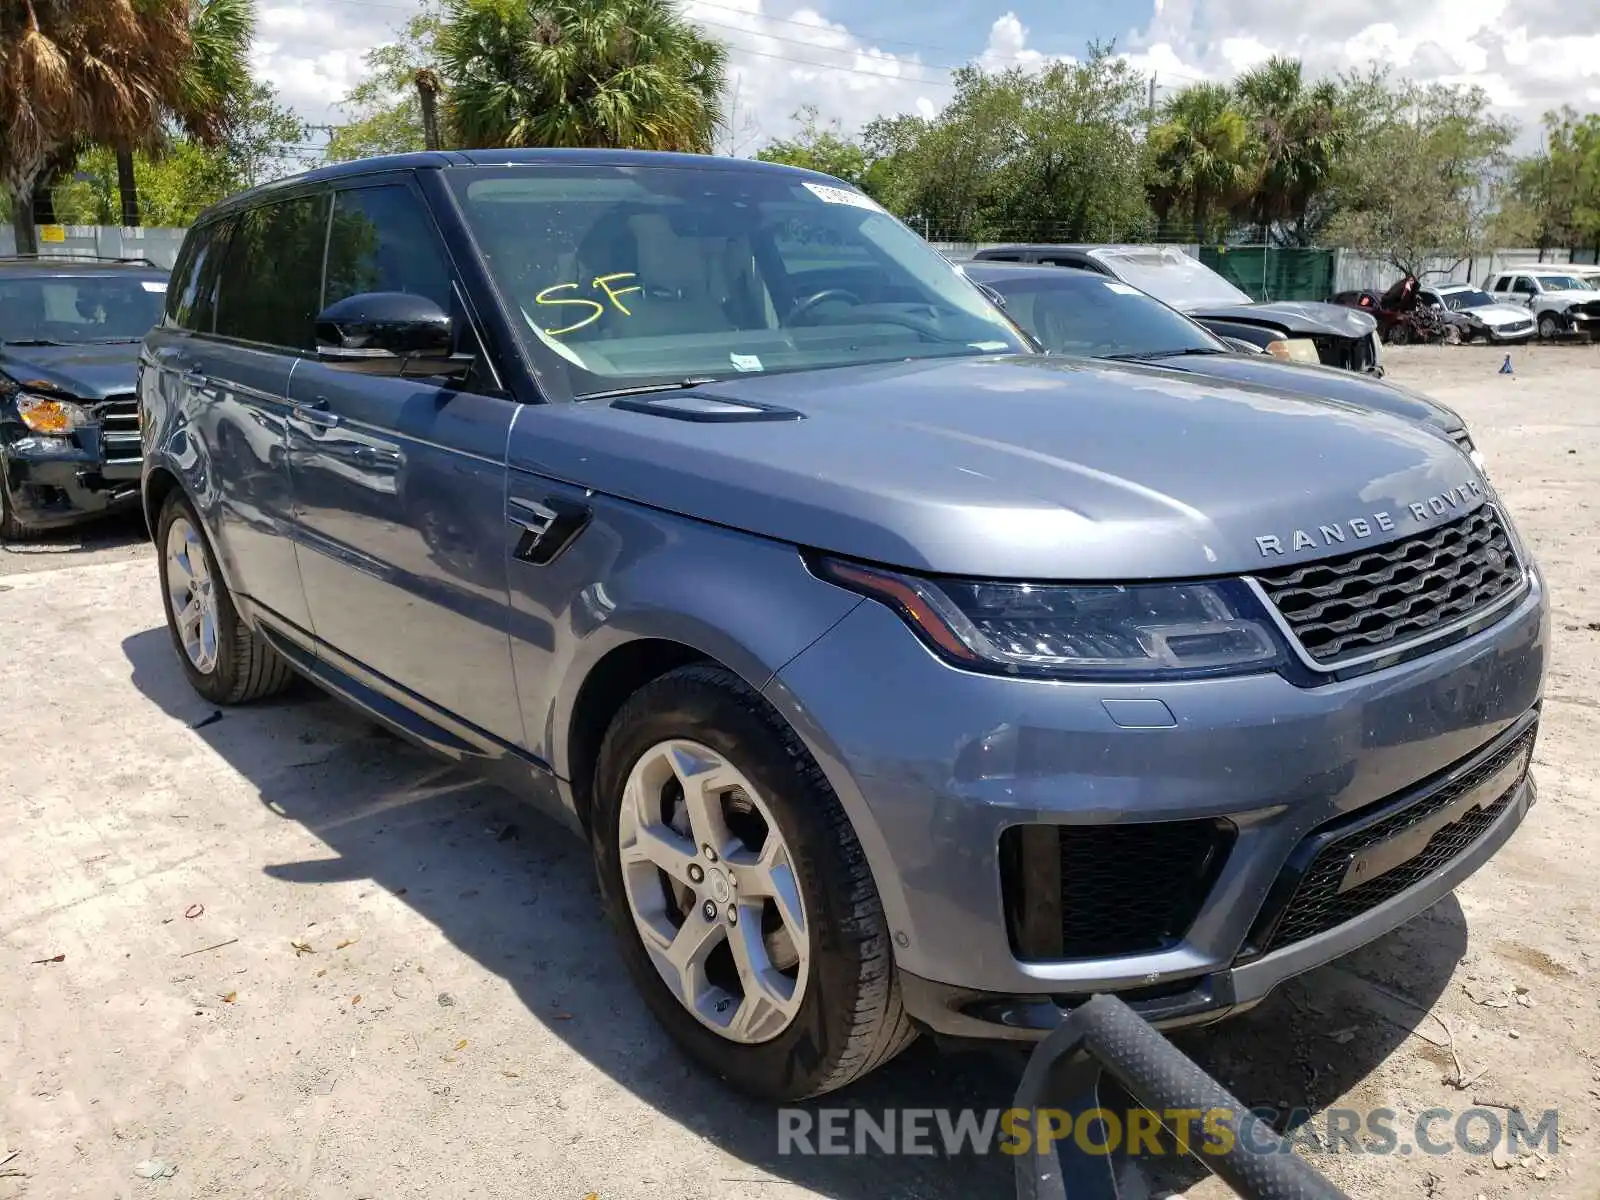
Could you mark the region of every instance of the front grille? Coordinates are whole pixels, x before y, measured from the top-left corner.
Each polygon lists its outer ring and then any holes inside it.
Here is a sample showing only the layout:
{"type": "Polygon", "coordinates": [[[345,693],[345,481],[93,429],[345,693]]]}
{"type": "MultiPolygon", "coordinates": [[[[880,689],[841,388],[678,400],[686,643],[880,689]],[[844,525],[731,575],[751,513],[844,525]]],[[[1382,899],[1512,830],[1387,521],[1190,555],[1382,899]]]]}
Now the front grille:
{"type": "Polygon", "coordinates": [[[1468,515],[1417,536],[1336,557],[1258,575],[1257,580],[1307,655],[1319,665],[1330,668],[1426,638],[1493,606],[1524,587],[1525,577],[1505,529],[1494,507],[1485,503],[1468,515]]]}
{"type": "Polygon", "coordinates": [[[1536,725],[1464,773],[1417,799],[1414,793],[1337,820],[1310,835],[1291,859],[1249,940],[1254,953],[1264,953],[1323,933],[1356,917],[1438,873],[1471,847],[1506,809],[1526,777],[1537,732],[1536,725]],[[1352,863],[1363,851],[1422,827],[1513,764],[1517,766],[1514,779],[1497,793],[1434,830],[1417,854],[1372,878],[1341,891],[1352,863]]]}
{"type": "Polygon", "coordinates": [[[1218,820],[1084,826],[1030,824],[1010,827],[1002,835],[999,848],[1003,900],[1012,949],[1021,962],[1110,957],[1158,951],[1177,943],[1189,929],[1221,870],[1236,833],[1230,822],[1218,820]]]}
{"type": "Polygon", "coordinates": [[[1319,361],[1324,365],[1362,372],[1371,370],[1377,363],[1376,341],[1370,335],[1354,338],[1323,335],[1312,338],[1317,349],[1319,361]]]}
{"type": "Polygon", "coordinates": [[[140,419],[137,397],[131,394],[115,396],[97,405],[95,411],[100,423],[105,458],[108,463],[135,461],[141,458],[140,419]]]}

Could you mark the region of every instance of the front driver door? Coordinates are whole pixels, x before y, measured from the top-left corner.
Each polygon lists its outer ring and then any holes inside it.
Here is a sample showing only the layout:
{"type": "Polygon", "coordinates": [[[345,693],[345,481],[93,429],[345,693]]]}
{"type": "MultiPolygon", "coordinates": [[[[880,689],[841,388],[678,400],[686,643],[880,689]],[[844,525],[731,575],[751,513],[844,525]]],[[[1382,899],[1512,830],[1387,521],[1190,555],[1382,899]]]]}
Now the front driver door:
{"type": "MultiPolygon", "coordinates": [[[[290,466],[299,538],[299,563],[316,637],[339,656],[377,676],[502,742],[519,746],[525,739],[512,675],[507,616],[505,450],[517,405],[474,377],[451,384],[437,379],[374,376],[307,358],[290,382],[290,466]]],[[[323,305],[366,291],[408,292],[432,298],[455,316],[466,348],[478,345],[445,250],[415,183],[388,175],[382,183],[335,192],[323,305]]]]}

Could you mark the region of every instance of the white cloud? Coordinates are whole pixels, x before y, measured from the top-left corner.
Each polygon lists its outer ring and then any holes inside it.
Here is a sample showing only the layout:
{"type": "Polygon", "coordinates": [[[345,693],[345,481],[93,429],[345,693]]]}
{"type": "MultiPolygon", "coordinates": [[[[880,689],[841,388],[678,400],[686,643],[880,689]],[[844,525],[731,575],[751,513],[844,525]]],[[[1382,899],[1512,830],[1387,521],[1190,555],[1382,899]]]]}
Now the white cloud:
{"type": "MultiPolygon", "coordinates": [[[[1416,0],[1407,7],[1390,0],[1341,0],[1336,4],[1284,4],[1282,0],[1148,0],[1151,16],[1141,28],[1096,30],[1103,39],[1114,37],[1130,63],[1169,90],[1201,78],[1228,78],[1277,54],[1299,56],[1315,76],[1386,62],[1403,78],[1482,85],[1495,103],[1532,127],[1544,110],[1567,102],[1586,109],[1600,104],[1600,4],[1592,0],[1416,0]]],[[[792,130],[791,114],[808,103],[852,131],[879,114],[913,112],[931,117],[950,96],[949,69],[961,57],[951,51],[874,40],[808,7],[787,11],[774,0],[685,0],[685,13],[730,46],[736,125],[729,143],[742,154],[792,130]]],[[[362,78],[365,49],[389,39],[412,10],[412,0],[265,0],[253,59],[258,76],[273,83],[298,111],[318,125],[342,119],[337,103],[362,78]]],[[[1001,10],[967,59],[987,69],[1037,68],[1054,58],[1031,47],[1033,32],[1011,11],[1001,10]]],[[[936,41],[959,46],[951,33],[941,32],[936,41]]]]}

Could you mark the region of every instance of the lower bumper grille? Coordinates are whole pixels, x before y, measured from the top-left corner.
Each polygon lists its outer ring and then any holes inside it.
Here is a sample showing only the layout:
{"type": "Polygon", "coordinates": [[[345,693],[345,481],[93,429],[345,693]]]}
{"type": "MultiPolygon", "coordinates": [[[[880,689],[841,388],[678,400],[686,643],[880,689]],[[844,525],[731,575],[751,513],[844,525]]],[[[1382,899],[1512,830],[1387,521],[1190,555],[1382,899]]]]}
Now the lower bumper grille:
{"type": "Polygon", "coordinates": [[[1308,836],[1290,860],[1249,939],[1252,954],[1264,953],[1322,934],[1382,904],[1442,870],[1472,846],[1505,810],[1526,778],[1538,730],[1535,725],[1482,760],[1419,797],[1415,792],[1339,819],[1308,836]]]}
{"type": "Polygon", "coordinates": [[[1158,951],[1177,943],[1187,933],[1223,866],[1237,832],[1230,822],[1213,820],[1086,826],[1029,824],[1007,828],[1000,840],[1001,883],[1011,950],[1020,961],[1037,962],[1109,957],[1158,951]]]}

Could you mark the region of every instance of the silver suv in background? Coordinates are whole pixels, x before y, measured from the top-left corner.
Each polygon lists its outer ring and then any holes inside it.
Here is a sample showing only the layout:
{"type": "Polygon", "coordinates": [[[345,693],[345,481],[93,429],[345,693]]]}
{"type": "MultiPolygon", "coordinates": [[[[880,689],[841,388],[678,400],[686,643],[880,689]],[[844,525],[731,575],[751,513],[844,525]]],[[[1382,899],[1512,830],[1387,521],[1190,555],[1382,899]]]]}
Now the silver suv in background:
{"type": "Polygon", "coordinates": [[[264,697],[299,672],[396,730],[516,789],[587,841],[620,954],[659,1022],[704,1067],[763,1098],[802,1098],[846,1085],[891,1058],[922,1029],[978,1037],[1039,1038],[1090,992],[1119,992],[1164,1026],[1214,1020],[1421,913],[1490,857],[1527,813],[1547,651],[1548,601],[1537,567],[1498,495],[1459,446],[1418,423],[1260,386],[1143,365],[1036,353],[976,285],[862,193],[827,176],[746,160],[602,151],[497,151],[416,154],[331,166],[230,199],[195,222],[176,265],[164,317],[142,347],[143,482],[177,665],[200,694],[222,704],[264,697]]]}
{"type": "Polygon", "coordinates": [[[1532,311],[1540,337],[1548,340],[1567,334],[1592,333],[1600,329],[1600,294],[1584,278],[1558,267],[1528,267],[1491,275],[1484,284],[1484,290],[1497,300],[1525,306],[1532,311]]]}

